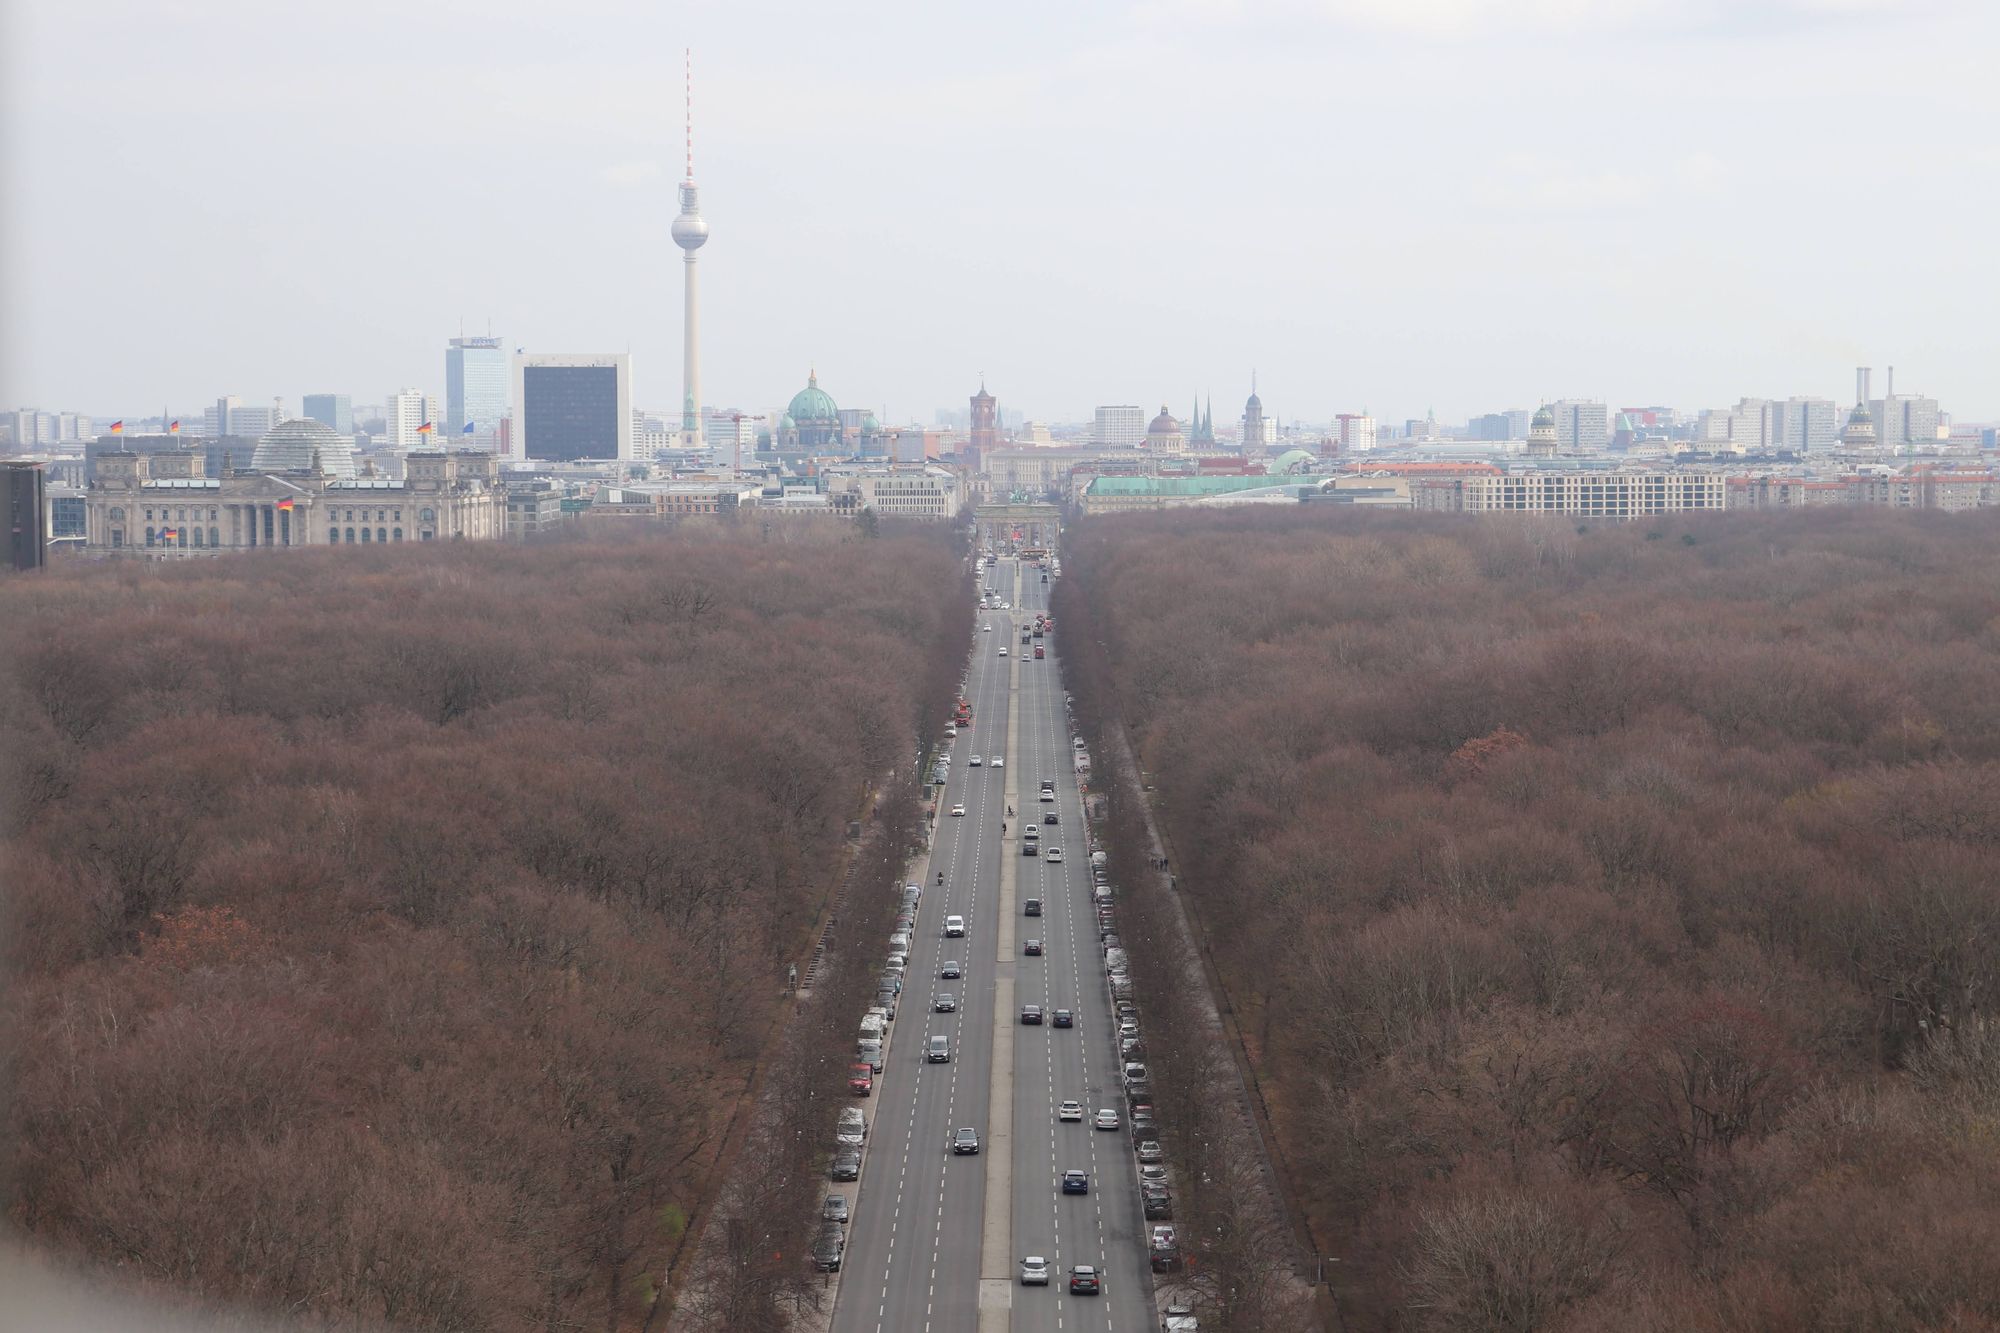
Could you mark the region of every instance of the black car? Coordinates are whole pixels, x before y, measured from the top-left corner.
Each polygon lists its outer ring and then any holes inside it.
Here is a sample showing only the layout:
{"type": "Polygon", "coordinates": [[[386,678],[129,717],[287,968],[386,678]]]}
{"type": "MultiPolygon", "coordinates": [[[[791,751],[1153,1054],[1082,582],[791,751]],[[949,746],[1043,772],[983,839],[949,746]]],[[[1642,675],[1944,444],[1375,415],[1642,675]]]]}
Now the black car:
{"type": "Polygon", "coordinates": [[[1044,952],[1043,941],[1039,939],[1029,939],[1024,942],[1024,956],[1042,956],[1044,952]]]}
{"type": "Polygon", "coordinates": [[[1056,811],[1049,811],[1044,814],[1042,821],[1043,825],[1052,826],[1059,825],[1059,817],[1056,811]]]}
{"type": "Polygon", "coordinates": [[[1083,1265],[1072,1268],[1069,1280],[1069,1289],[1072,1295],[1099,1295],[1102,1291],[1102,1280],[1098,1270],[1092,1266],[1083,1265]]]}
{"type": "Polygon", "coordinates": [[[841,1150],[834,1155],[829,1173],[832,1179],[838,1181],[853,1181],[858,1179],[861,1165],[861,1152],[850,1148],[841,1150]]]}
{"type": "Polygon", "coordinates": [[[966,1127],[954,1131],[951,1147],[952,1153],[956,1155],[977,1155],[981,1149],[976,1129],[966,1127]]]}
{"type": "Polygon", "coordinates": [[[1074,1024],[1074,1016],[1072,1010],[1059,1008],[1053,1011],[1052,1016],[1053,1027],[1061,1028],[1071,1028],[1074,1024]]]}
{"type": "Polygon", "coordinates": [[[1043,1021],[1043,1007],[1036,1004],[1027,1004],[1022,1007],[1021,1014],[1021,1023],[1028,1025],[1041,1025],[1043,1021]]]}
{"type": "Polygon", "coordinates": [[[825,1272],[840,1271],[844,1250],[845,1240],[843,1234],[836,1228],[821,1233],[814,1243],[812,1250],[815,1270],[825,1272]]]}
{"type": "Polygon", "coordinates": [[[1089,1177],[1083,1170],[1066,1170],[1061,1177],[1061,1193],[1085,1195],[1089,1193],[1089,1177]]]}
{"type": "Polygon", "coordinates": [[[1141,1212],[1146,1220],[1169,1221],[1173,1219],[1173,1214],[1170,1199],[1164,1196],[1145,1198],[1141,1212]]]}

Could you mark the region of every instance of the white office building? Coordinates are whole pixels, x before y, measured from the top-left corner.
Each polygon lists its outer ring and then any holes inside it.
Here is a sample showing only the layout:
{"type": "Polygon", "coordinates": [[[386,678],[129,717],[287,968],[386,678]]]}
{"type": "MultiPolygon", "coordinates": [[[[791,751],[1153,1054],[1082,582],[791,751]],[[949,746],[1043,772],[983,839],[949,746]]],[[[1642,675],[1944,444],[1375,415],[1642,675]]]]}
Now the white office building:
{"type": "Polygon", "coordinates": [[[443,420],[443,405],[434,397],[414,388],[405,388],[390,395],[384,409],[385,435],[388,446],[400,450],[422,449],[443,443],[447,437],[443,420]],[[420,429],[429,422],[433,429],[427,433],[420,429]]]}
{"type": "Polygon", "coordinates": [[[1840,419],[1837,407],[1831,399],[1795,396],[1772,404],[1774,443],[1778,449],[1795,453],[1803,453],[1832,449],[1838,442],[1840,419]]]}
{"type": "Polygon", "coordinates": [[[1609,446],[1610,437],[1608,409],[1603,402],[1591,400],[1559,400],[1549,406],[1555,417],[1559,451],[1568,454],[1601,452],[1609,446]]]}
{"type": "Polygon", "coordinates": [[[1144,409],[1136,405],[1111,405],[1096,407],[1092,443],[1099,447],[1137,447],[1144,443],[1149,419],[1144,409]]]}

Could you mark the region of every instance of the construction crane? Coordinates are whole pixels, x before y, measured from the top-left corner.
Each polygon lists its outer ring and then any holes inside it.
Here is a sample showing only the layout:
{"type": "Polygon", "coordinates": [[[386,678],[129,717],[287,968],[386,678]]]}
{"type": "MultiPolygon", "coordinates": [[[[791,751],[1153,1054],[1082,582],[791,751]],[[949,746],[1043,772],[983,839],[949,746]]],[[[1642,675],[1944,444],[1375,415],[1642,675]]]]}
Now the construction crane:
{"type": "Polygon", "coordinates": [[[741,422],[745,420],[760,421],[767,419],[766,414],[748,414],[738,411],[732,411],[726,414],[735,425],[732,442],[734,455],[731,470],[741,472],[741,422]]]}

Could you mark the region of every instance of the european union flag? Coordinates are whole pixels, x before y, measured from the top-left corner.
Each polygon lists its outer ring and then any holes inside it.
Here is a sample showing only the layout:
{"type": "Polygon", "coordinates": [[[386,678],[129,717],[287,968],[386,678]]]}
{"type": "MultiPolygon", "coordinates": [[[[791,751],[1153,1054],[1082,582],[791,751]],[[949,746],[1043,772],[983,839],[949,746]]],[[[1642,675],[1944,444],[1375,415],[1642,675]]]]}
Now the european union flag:
{"type": "Polygon", "coordinates": [[[464,426],[461,433],[465,435],[469,435],[474,433],[475,427],[473,422],[469,421],[464,426]]]}

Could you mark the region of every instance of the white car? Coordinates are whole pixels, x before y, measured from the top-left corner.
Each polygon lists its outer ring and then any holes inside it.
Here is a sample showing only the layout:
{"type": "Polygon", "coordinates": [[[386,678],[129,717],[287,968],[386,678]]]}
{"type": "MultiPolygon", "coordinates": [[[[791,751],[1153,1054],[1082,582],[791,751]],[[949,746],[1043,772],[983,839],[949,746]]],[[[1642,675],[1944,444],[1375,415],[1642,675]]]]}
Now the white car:
{"type": "Polygon", "coordinates": [[[1045,860],[1051,863],[1060,863],[1064,860],[1063,849],[1057,846],[1050,846],[1044,854],[1045,860]]]}
{"type": "Polygon", "coordinates": [[[998,648],[998,656],[1003,657],[1009,656],[1009,650],[1004,644],[998,648]]]}
{"type": "Polygon", "coordinates": [[[975,753],[969,757],[968,764],[969,767],[980,767],[983,763],[983,759],[979,754],[975,753]]]}
{"type": "Polygon", "coordinates": [[[982,624],[982,632],[991,632],[992,627],[990,623],[982,624]]]}
{"type": "Polygon", "coordinates": [[[1103,1108],[1098,1111],[1094,1119],[1094,1128],[1101,1130],[1117,1130],[1120,1126],[1120,1118],[1118,1112],[1112,1108],[1103,1108]]]}
{"type": "Polygon", "coordinates": [[[1044,1257],[1031,1255],[1023,1258],[1020,1268],[1020,1285],[1036,1285],[1045,1286],[1049,1285],[1049,1263],[1044,1257]]]}
{"type": "Polygon", "coordinates": [[[988,762],[990,767],[995,768],[999,768],[1004,767],[1004,757],[996,755],[990,758],[988,762]]]}
{"type": "Polygon", "coordinates": [[[1081,1122],[1084,1118],[1084,1110],[1081,1104],[1074,1100],[1065,1100],[1058,1106],[1058,1122],[1081,1122]]]}
{"type": "Polygon", "coordinates": [[[950,810],[951,817],[964,817],[966,812],[963,804],[953,804],[950,810]]]}

